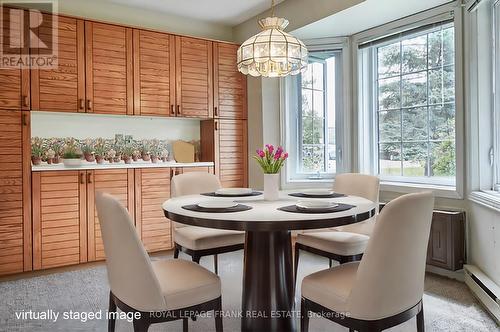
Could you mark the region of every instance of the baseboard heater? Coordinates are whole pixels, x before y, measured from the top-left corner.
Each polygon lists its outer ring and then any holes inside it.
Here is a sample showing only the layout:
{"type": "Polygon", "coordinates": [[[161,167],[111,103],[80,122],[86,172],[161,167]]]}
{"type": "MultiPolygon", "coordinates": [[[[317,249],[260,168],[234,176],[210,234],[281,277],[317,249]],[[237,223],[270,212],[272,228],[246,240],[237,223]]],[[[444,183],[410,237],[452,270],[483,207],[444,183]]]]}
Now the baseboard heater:
{"type": "Polygon", "coordinates": [[[465,275],[465,282],[477,298],[482,303],[495,319],[499,325],[500,323],[500,287],[487,276],[477,267],[473,265],[464,265],[465,275]]]}

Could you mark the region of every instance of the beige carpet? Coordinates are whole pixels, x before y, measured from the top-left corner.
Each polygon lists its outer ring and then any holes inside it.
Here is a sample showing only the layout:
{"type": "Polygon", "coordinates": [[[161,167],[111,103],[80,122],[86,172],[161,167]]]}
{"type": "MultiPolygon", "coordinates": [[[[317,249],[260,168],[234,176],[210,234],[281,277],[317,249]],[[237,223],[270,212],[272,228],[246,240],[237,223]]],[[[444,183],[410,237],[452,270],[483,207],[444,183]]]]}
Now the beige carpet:
{"type": "MultiPolygon", "coordinates": [[[[54,273],[37,277],[0,282],[0,331],[106,331],[106,321],[102,319],[91,319],[83,322],[77,316],[72,319],[62,319],[62,314],[71,310],[79,312],[103,312],[107,311],[109,287],[107,283],[105,267],[101,265],[71,271],[54,273]],[[45,320],[30,320],[16,319],[16,313],[31,310],[41,312],[51,310],[60,314],[56,323],[45,320]]],[[[424,302],[426,331],[499,331],[498,327],[476,300],[463,283],[429,274],[426,278],[424,302]]],[[[223,306],[226,311],[240,311],[242,268],[242,251],[234,253],[221,255],[219,259],[219,267],[223,288],[223,306]]],[[[308,273],[327,268],[328,264],[326,259],[304,253],[301,257],[299,272],[299,280],[308,273]]],[[[346,331],[348,330],[324,319],[311,319],[310,331],[346,331]]],[[[189,321],[190,331],[215,331],[213,318],[200,318],[195,322],[189,321]]],[[[149,331],[181,331],[180,321],[154,325],[149,331]]],[[[224,328],[226,332],[239,331],[239,320],[235,318],[224,318],[224,328]]],[[[391,329],[390,331],[416,331],[414,318],[406,323],[391,329]]],[[[132,324],[125,321],[118,321],[116,331],[132,331],[132,324]]],[[[212,259],[206,256],[201,263],[208,268],[212,269],[212,259]]],[[[300,297],[297,293],[297,304],[300,297]]]]}

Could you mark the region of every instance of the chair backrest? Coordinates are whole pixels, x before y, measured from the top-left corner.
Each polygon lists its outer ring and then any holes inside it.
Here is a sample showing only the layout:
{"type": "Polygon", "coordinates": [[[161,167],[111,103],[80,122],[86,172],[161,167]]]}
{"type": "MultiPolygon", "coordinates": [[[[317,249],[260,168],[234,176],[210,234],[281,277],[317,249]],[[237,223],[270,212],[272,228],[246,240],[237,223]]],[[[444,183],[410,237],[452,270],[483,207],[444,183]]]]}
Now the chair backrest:
{"type": "Polygon", "coordinates": [[[363,319],[379,319],[394,315],[408,309],[419,302],[423,295],[426,258],[427,249],[433,211],[434,199],[431,192],[408,194],[395,199],[387,204],[378,216],[377,222],[358,269],[355,281],[349,299],[349,311],[353,317],[363,319]]]}
{"type": "Polygon", "coordinates": [[[379,200],[379,178],[375,176],[357,173],[343,173],[335,176],[334,189],[337,192],[342,193],[348,195],[352,195],[362,197],[374,202],[378,204],[379,200]]]}
{"type": "Polygon", "coordinates": [[[209,192],[212,192],[222,187],[218,177],[213,174],[208,173],[204,172],[190,172],[183,174],[177,175],[172,178],[171,185],[171,197],[175,197],[187,195],[191,195],[209,192]]]}
{"type": "Polygon", "coordinates": [[[97,192],[95,199],[105,252],[108,278],[111,290],[116,297],[129,306],[142,311],[157,311],[166,307],[165,299],[162,295],[160,284],[153,270],[149,257],[138,236],[129,213],[117,199],[107,194],[97,192]]]}

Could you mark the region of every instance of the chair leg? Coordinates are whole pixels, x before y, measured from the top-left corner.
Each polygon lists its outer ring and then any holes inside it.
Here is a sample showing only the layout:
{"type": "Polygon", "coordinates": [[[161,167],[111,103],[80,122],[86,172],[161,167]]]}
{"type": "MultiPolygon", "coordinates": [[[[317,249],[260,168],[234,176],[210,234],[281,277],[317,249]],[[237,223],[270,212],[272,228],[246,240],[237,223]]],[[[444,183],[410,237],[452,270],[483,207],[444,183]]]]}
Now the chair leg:
{"type": "Polygon", "coordinates": [[[302,299],[301,302],[301,332],[308,332],[309,324],[309,312],[308,310],[304,299],[302,299]]]}
{"type": "Polygon", "coordinates": [[[140,320],[136,320],[134,318],[133,323],[134,332],[147,332],[149,328],[150,324],[149,322],[139,319],[140,320]]]}
{"type": "Polygon", "coordinates": [[[416,318],[417,326],[417,332],[424,332],[425,330],[424,322],[424,318],[423,303],[422,306],[421,311],[417,314],[416,318]]]}
{"type": "Polygon", "coordinates": [[[108,332],[114,332],[115,330],[116,316],[111,314],[111,313],[115,313],[117,311],[117,307],[116,304],[113,299],[112,293],[110,291],[109,300],[109,313],[110,313],[108,317],[108,332]]]}
{"type": "Polygon", "coordinates": [[[332,268],[333,263],[332,259],[329,259],[329,268],[332,268]]]}
{"type": "Polygon", "coordinates": [[[195,254],[193,254],[192,259],[192,261],[198,264],[200,263],[200,261],[201,257],[199,255],[195,254]]]}
{"type": "Polygon", "coordinates": [[[183,321],[183,332],[188,332],[188,318],[184,318],[182,319],[183,321]]]}
{"type": "Polygon", "coordinates": [[[296,242],[295,246],[294,263],[294,291],[296,287],[298,269],[299,259],[300,250],[298,245],[296,242]]]}
{"type": "Polygon", "coordinates": [[[219,275],[218,274],[218,256],[216,253],[214,256],[214,268],[215,274],[219,275]]]}
{"type": "Polygon", "coordinates": [[[217,307],[214,313],[215,319],[215,324],[216,332],[223,332],[222,312],[222,301],[220,297],[218,301],[217,307]]]}
{"type": "Polygon", "coordinates": [[[176,246],[174,249],[174,259],[177,259],[179,256],[179,250],[176,246]]]}

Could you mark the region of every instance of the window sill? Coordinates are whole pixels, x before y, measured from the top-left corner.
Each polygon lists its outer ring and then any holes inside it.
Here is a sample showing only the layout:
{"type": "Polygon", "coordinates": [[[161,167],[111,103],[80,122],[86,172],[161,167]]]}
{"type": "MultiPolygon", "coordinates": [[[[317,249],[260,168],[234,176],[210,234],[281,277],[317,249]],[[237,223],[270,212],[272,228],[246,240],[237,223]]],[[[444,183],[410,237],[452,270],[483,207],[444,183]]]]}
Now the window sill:
{"type": "Polygon", "coordinates": [[[380,191],[385,191],[401,193],[413,193],[428,190],[432,191],[436,197],[456,199],[461,199],[463,198],[457,190],[455,186],[432,185],[430,184],[419,184],[413,183],[399,182],[381,181],[380,186],[380,191]]]}
{"type": "Polygon", "coordinates": [[[496,211],[500,212],[500,193],[495,192],[491,191],[477,191],[470,193],[468,197],[470,201],[471,201],[477,204],[487,207],[496,211]]]}
{"type": "Polygon", "coordinates": [[[282,188],[286,190],[286,189],[309,188],[313,188],[317,187],[324,188],[330,188],[333,186],[334,180],[333,178],[325,178],[323,179],[297,179],[284,181],[282,184],[282,188]]]}

